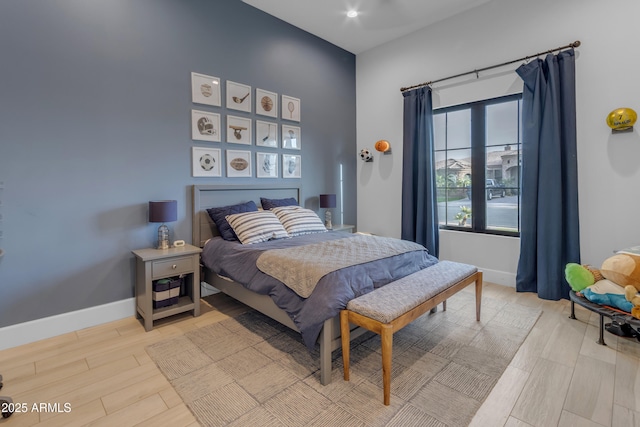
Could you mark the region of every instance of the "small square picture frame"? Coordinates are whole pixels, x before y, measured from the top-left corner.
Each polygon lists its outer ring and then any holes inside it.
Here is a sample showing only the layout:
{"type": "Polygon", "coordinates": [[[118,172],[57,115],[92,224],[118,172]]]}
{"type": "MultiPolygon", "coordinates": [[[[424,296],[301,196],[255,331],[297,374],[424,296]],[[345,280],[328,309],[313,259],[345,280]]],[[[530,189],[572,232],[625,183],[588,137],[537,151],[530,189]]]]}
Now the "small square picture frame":
{"type": "Polygon", "coordinates": [[[256,176],[259,178],[278,178],[278,153],[256,152],[256,176]]]}
{"type": "Polygon", "coordinates": [[[220,78],[194,72],[191,72],[192,100],[193,103],[215,106],[221,106],[221,98],[220,78]]]}
{"type": "Polygon", "coordinates": [[[251,151],[226,149],[226,155],[227,161],[226,163],[227,177],[252,177],[251,155],[251,151]]]}
{"type": "Polygon", "coordinates": [[[217,148],[199,147],[192,147],[192,177],[221,177],[221,150],[217,148]]]}
{"type": "Polygon", "coordinates": [[[231,143],[248,145],[252,145],[252,119],[243,117],[227,115],[227,121],[226,130],[227,142],[231,143]]]}
{"type": "Polygon", "coordinates": [[[301,178],[301,156],[292,154],[282,154],[282,178],[301,178]]]}
{"type": "Polygon", "coordinates": [[[301,150],[301,127],[282,124],[282,148],[285,149],[301,150]]]}
{"type": "Polygon", "coordinates": [[[300,106],[301,102],[300,99],[286,95],[282,95],[281,114],[282,119],[291,121],[300,122],[301,118],[300,111],[300,106]]]}
{"type": "Polygon", "coordinates": [[[278,94],[273,92],[267,91],[262,89],[256,88],[255,94],[256,98],[255,100],[256,108],[255,107],[256,114],[270,117],[274,118],[278,118],[278,94]]]}
{"type": "Polygon", "coordinates": [[[191,110],[192,141],[193,140],[215,142],[221,142],[220,114],[205,111],[195,110],[191,110]]]}
{"type": "Polygon", "coordinates": [[[251,97],[252,90],[251,86],[227,80],[226,87],[226,107],[229,109],[237,110],[251,113],[252,109],[252,95],[251,97]]]}
{"type": "Polygon", "coordinates": [[[278,148],[278,124],[274,122],[270,122],[266,121],[256,120],[256,129],[255,133],[257,146],[274,148],[278,148]]]}

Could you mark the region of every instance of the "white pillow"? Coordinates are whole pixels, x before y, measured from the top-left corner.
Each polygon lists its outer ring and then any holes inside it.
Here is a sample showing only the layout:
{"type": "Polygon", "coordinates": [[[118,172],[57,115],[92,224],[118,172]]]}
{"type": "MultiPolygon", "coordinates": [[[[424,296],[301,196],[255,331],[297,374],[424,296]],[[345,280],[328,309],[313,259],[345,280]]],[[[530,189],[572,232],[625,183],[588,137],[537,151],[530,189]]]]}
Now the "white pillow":
{"type": "Polygon", "coordinates": [[[275,239],[285,238],[290,237],[276,216],[271,211],[255,211],[250,212],[227,215],[226,219],[242,244],[250,244],[262,242],[275,239]]]}
{"type": "Polygon", "coordinates": [[[272,208],[271,211],[275,214],[282,224],[287,232],[291,237],[305,234],[309,234],[323,232],[328,232],[322,221],[314,211],[298,206],[284,206],[282,207],[272,208]]]}

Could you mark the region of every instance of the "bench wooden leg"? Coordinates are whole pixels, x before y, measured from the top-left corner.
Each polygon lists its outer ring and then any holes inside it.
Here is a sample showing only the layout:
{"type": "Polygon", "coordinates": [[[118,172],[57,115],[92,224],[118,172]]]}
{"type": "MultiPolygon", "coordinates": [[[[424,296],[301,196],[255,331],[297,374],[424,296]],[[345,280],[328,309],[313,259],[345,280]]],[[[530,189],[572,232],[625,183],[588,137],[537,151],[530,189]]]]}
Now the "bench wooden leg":
{"type": "Polygon", "coordinates": [[[481,306],[482,289],[483,281],[483,274],[480,270],[476,274],[475,286],[476,302],[476,320],[480,322],[481,306]]]}
{"type": "Polygon", "coordinates": [[[341,336],[342,348],[343,364],[344,380],[349,382],[350,362],[350,331],[348,311],[343,309],[340,314],[341,336]]]}
{"type": "Polygon", "coordinates": [[[383,377],[384,399],[384,405],[390,405],[390,385],[391,381],[392,359],[393,328],[390,324],[381,324],[381,339],[382,361],[383,377]]]}

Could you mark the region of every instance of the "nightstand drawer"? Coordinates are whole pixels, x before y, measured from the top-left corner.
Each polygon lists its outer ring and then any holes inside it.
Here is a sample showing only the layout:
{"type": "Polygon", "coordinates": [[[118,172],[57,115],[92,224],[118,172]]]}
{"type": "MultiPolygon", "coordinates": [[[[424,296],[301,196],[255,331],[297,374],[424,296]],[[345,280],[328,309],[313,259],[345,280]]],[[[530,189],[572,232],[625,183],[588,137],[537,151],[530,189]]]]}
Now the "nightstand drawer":
{"type": "Polygon", "coordinates": [[[177,275],[184,273],[188,273],[193,272],[193,257],[189,256],[190,257],[173,258],[169,260],[157,261],[152,262],[152,278],[154,279],[177,275]]]}

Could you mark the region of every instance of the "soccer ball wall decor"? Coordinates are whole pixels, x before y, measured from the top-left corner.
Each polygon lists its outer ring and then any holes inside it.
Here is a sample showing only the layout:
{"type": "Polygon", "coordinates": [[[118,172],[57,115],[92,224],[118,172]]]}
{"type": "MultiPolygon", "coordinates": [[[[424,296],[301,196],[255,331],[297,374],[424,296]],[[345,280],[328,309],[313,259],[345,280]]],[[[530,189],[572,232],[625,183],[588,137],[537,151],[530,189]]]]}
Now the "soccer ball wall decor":
{"type": "Polygon", "coordinates": [[[360,151],[360,155],[361,159],[365,162],[372,162],[373,160],[373,156],[372,152],[368,149],[365,148],[360,151]]]}

